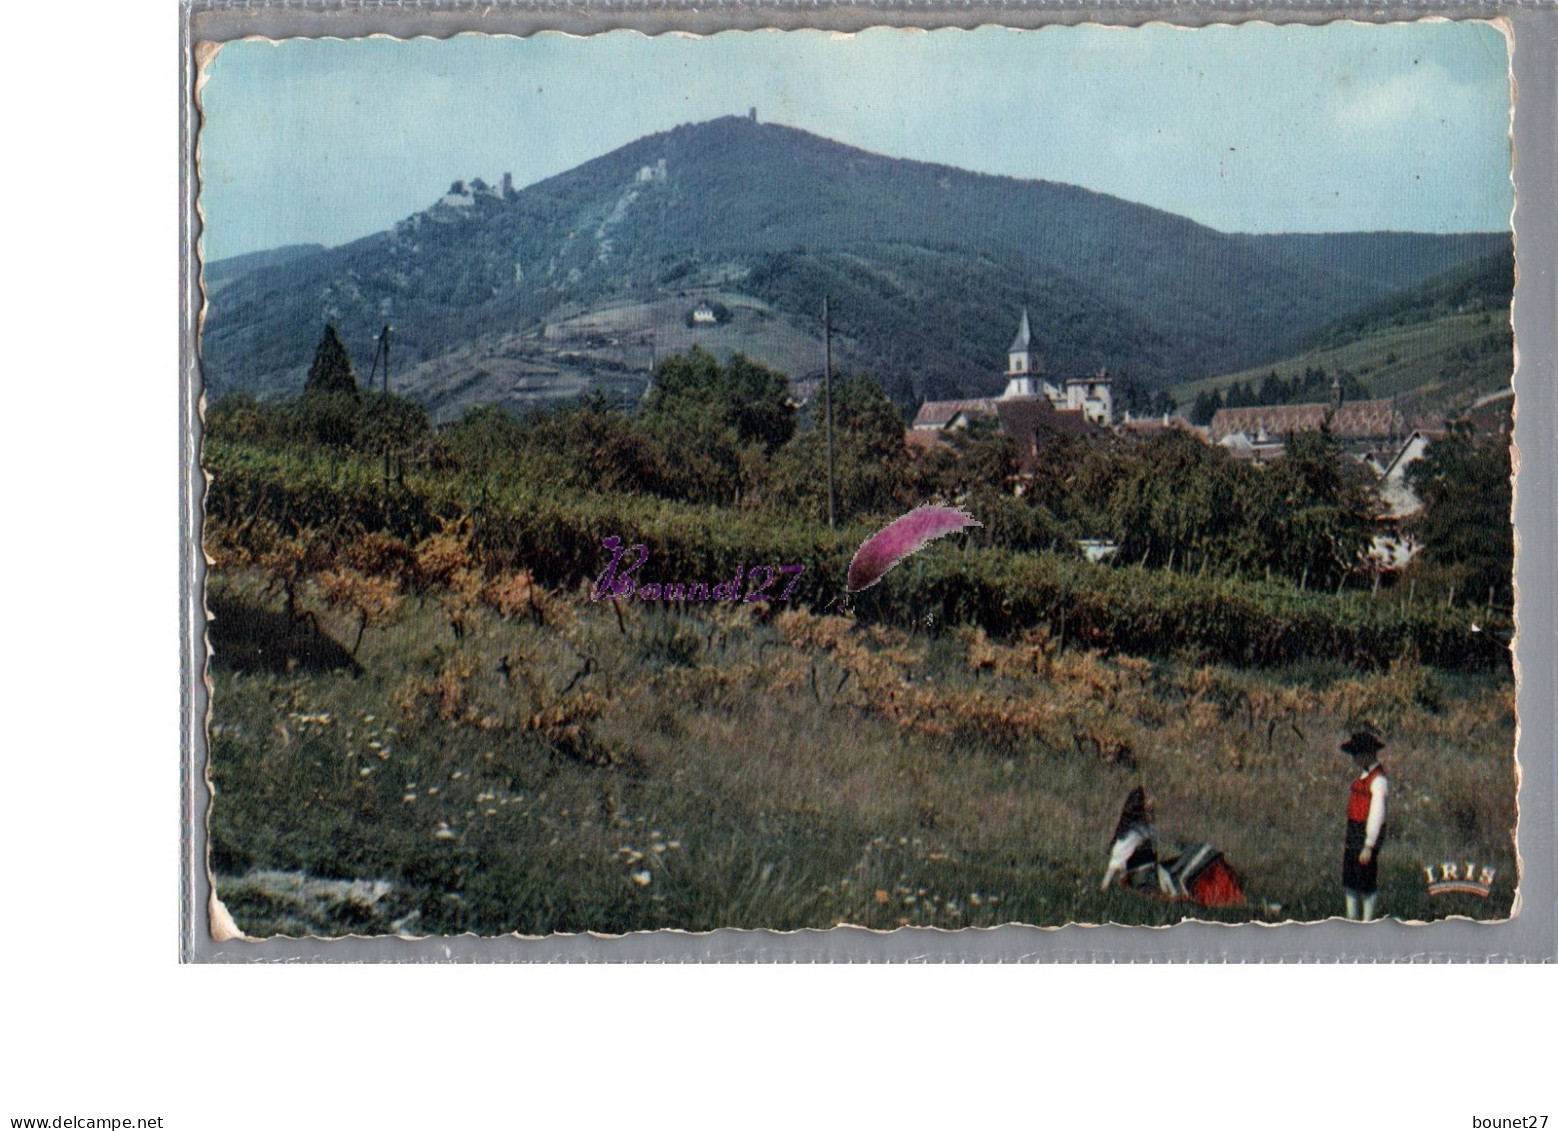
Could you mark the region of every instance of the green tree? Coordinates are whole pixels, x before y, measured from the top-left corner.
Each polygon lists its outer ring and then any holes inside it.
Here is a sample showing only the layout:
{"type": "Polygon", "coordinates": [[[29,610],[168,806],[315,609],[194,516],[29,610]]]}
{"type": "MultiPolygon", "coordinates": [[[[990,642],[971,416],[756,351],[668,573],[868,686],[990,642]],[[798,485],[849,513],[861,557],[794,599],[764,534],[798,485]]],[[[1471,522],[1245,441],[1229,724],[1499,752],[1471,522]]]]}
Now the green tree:
{"type": "Polygon", "coordinates": [[[333,325],[327,324],[311,365],[303,393],[292,406],[291,431],[302,438],[333,447],[350,447],[356,443],[361,425],[361,398],[349,356],[333,325]]]}
{"type": "Polygon", "coordinates": [[[862,453],[884,459],[900,459],[904,451],[904,422],[901,414],[876,380],[866,373],[857,373],[847,377],[835,378],[833,392],[835,429],[860,445],[862,453]]]}
{"type": "Polygon", "coordinates": [[[741,443],[760,443],[768,454],[774,452],[794,435],[796,428],[795,410],[789,398],[789,383],[786,376],[751,361],[739,353],[733,355],[725,370],[726,393],[730,404],[730,420],[741,443]]]}
{"type": "Polygon", "coordinates": [[[727,505],[752,500],[752,493],[767,494],[763,461],[792,438],[796,428],[795,410],[789,399],[788,378],[737,353],[724,366],[709,352],[696,345],[688,354],[669,357],[660,364],[638,416],[639,424],[661,453],[663,494],[691,501],[727,505]]]}
{"type": "Polygon", "coordinates": [[[996,421],[985,418],[976,418],[966,428],[954,430],[950,435],[950,445],[957,458],[941,481],[934,484],[935,492],[951,496],[960,495],[976,487],[984,487],[998,491],[1005,490],[1019,469],[1015,444],[1010,436],[1003,432],[996,421]]]}
{"type": "Polygon", "coordinates": [[[471,409],[457,424],[441,432],[438,438],[454,462],[465,474],[491,487],[523,482],[549,490],[653,494],[666,493],[664,459],[658,442],[635,427],[631,419],[598,393],[548,411],[534,409],[518,420],[496,405],[471,409]]]}
{"type": "Polygon", "coordinates": [[[440,434],[455,465],[462,470],[481,477],[494,476],[513,469],[517,461],[515,457],[525,449],[526,429],[500,406],[484,405],[469,409],[461,420],[440,434]]]}
{"type": "Polygon", "coordinates": [[[327,324],[311,365],[304,391],[305,395],[312,394],[343,394],[354,400],[360,399],[360,393],[348,353],[333,324],[327,324]]]}
{"type": "Polygon", "coordinates": [[[1122,560],[1162,566],[1232,572],[1243,559],[1243,544],[1249,535],[1249,504],[1245,470],[1237,465],[1223,448],[1210,446],[1185,433],[1174,431],[1151,438],[1135,451],[1113,452],[1112,466],[1092,470],[1092,478],[1114,483],[1103,505],[1112,535],[1120,543],[1122,560]]]}
{"type": "Polygon", "coordinates": [[[1443,439],[1435,441],[1423,458],[1408,469],[1408,480],[1424,506],[1412,524],[1412,531],[1422,543],[1421,561],[1449,569],[1467,599],[1480,602],[1491,592],[1496,601],[1512,603],[1514,540],[1511,513],[1512,500],[1510,443],[1508,434],[1478,439],[1470,425],[1456,424],[1443,439]]]}
{"type": "Polygon", "coordinates": [[[355,445],[360,430],[362,410],[359,398],[342,392],[316,392],[306,392],[291,405],[291,418],[289,431],[303,439],[331,447],[348,448],[355,445]]]}
{"type": "MultiPolygon", "coordinates": [[[[917,485],[910,480],[903,418],[880,386],[869,375],[859,374],[833,381],[835,475],[838,516],[842,521],[865,514],[885,514],[908,505],[917,485]]],[[[773,457],[765,501],[774,509],[818,519],[826,518],[827,492],[825,428],[820,404],[815,404],[812,428],[796,435],[773,457]]]]}
{"type": "Polygon", "coordinates": [[[743,452],[748,448],[761,452],[759,445],[741,446],[733,430],[707,418],[685,417],[660,421],[652,434],[664,460],[662,493],[670,497],[697,503],[717,505],[733,505],[740,501],[741,486],[750,478],[749,461],[744,461],[743,452]]]}
{"type": "Polygon", "coordinates": [[[426,411],[416,402],[392,393],[370,393],[363,404],[358,441],[363,449],[372,453],[402,459],[411,454],[431,435],[431,426],[426,411]]]}
{"type": "Polygon", "coordinates": [[[1198,394],[1194,400],[1190,412],[1189,418],[1192,423],[1203,427],[1211,423],[1212,418],[1219,409],[1223,407],[1223,401],[1217,390],[1209,390],[1198,394]]]}
{"type": "Polygon", "coordinates": [[[789,401],[788,378],[737,353],[723,367],[713,354],[696,345],[688,354],[666,358],[657,368],[652,385],[638,416],[642,424],[653,433],[675,422],[692,426],[694,433],[703,434],[710,428],[731,430],[739,444],[761,443],[766,451],[772,452],[790,439],[795,430],[795,412],[789,401]]]}
{"type": "Polygon", "coordinates": [[[556,457],[548,466],[566,465],[569,485],[589,492],[636,493],[647,494],[666,493],[667,450],[635,428],[632,420],[598,393],[551,413],[526,420],[526,443],[535,451],[556,457]]]}
{"type": "Polygon", "coordinates": [[[725,386],[723,370],[715,356],[696,344],[689,353],[664,358],[656,368],[653,379],[639,412],[639,422],[652,427],[667,419],[709,416],[725,422],[728,406],[722,402],[725,386]]]}
{"type": "Polygon", "coordinates": [[[1267,405],[1274,405],[1288,403],[1291,399],[1292,385],[1286,381],[1273,369],[1262,379],[1259,392],[1260,403],[1267,405]]]}
{"type": "Polygon", "coordinates": [[[1167,390],[1155,387],[1129,373],[1117,375],[1114,380],[1114,404],[1117,411],[1127,413],[1135,418],[1161,416],[1174,411],[1174,398],[1167,390]]]}
{"type": "Polygon", "coordinates": [[[285,436],[285,418],[284,407],[274,402],[260,402],[249,393],[231,393],[218,400],[207,412],[205,418],[205,433],[208,438],[243,441],[253,443],[266,443],[285,436]]]}
{"type": "Polygon", "coordinates": [[[1264,476],[1262,497],[1251,528],[1262,536],[1265,563],[1300,583],[1336,587],[1355,571],[1374,534],[1380,503],[1369,473],[1360,462],[1346,458],[1329,426],[1316,431],[1288,435],[1283,456],[1264,476]]]}

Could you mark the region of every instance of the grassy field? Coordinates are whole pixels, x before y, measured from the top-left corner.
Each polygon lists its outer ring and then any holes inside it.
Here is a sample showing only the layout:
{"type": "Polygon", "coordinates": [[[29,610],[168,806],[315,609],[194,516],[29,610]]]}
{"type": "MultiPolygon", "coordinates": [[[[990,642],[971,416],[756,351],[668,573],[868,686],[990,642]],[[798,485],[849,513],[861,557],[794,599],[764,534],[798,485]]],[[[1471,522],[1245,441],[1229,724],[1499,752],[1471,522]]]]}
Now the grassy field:
{"type": "Polygon", "coordinates": [[[1188,407],[1199,393],[1245,382],[1255,386],[1273,369],[1286,380],[1299,376],[1309,367],[1323,368],[1328,374],[1344,370],[1360,376],[1375,398],[1409,397],[1417,411],[1428,416],[1451,416],[1469,409],[1478,396],[1508,388],[1514,366],[1507,325],[1486,312],[1443,316],[1431,321],[1381,329],[1335,347],[1316,350],[1273,364],[1187,383],[1174,389],[1180,405],[1188,407]]]}
{"type": "Polygon", "coordinates": [[[1335,745],[1363,719],[1385,729],[1393,792],[1382,874],[1384,913],[1407,918],[1507,916],[1514,887],[1514,687],[1508,671],[1448,674],[1407,660],[1371,674],[1324,662],[1260,671],[1063,649],[1042,630],[997,643],[977,630],[931,627],[911,631],[774,605],[668,608],[590,603],[583,592],[546,592],[523,575],[492,579],[474,604],[435,591],[408,597],[366,632],[309,581],[290,615],[257,572],[231,566],[212,575],[211,862],[219,895],[246,934],[625,932],[652,928],[978,926],[1079,921],[1166,924],[1186,916],[1241,921],[1255,912],[1209,912],[1097,888],[1119,804],[1138,781],[1158,797],[1159,831],[1165,842],[1212,841],[1224,850],[1253,898],[1281,902],[1283,918],[1310,920],[1338,914],[1341,818],[1351,767],[1335,745]],[[1426,896],[1423,864],[1472,858],[1499,871],[1491,898],[1426,896]]]}

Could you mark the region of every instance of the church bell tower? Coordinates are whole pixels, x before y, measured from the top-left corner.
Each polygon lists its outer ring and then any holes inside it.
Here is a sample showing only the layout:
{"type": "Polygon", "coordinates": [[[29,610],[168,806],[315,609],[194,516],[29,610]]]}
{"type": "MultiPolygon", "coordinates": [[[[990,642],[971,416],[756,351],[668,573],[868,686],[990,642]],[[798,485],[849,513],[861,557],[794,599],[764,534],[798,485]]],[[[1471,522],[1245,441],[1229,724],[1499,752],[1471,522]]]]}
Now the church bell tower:
{"type": "Polygon", "coordinates": [[[1036,384],[1040,363],[1032,347],[1032,338],[1028,310],[1024,308],[1019,329],[1008,351],[1008,369],[1006,373],[1007,385],[1002,398],[1037,395],[1036,384]]]}

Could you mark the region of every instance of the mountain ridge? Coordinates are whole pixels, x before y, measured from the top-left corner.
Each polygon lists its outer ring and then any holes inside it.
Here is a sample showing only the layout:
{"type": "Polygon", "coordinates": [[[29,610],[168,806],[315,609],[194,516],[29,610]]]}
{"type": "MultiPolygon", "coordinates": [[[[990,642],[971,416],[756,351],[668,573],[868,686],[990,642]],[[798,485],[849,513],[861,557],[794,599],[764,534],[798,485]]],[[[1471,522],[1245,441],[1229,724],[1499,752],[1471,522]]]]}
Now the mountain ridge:
{"type": "MultiPolygon", "coordinates": [[[[1022,306],[1030,307],[1051,368],[1063,373],[1109,367],[1161,387],[1286,356],[1327,323],[1509,241],[1509,233],[1230,235],[1164,211],[1059,182],[1022,180],[876,154],[788,127],[726,117],[651,134],[524,189],[457,181],[439,202],[372,236],[244,273],[213,292],[201,357],[211,391],[295,392],[323,322],[334,321],[359,355],[383,323],[394,323],[398,373],[468,354],[471,367],[488,361],[472,343],[502,340],[516,365],[555,370],[562,388],[603,383],[628,396],[663,341],[682,340],[664,324],[663,312],[718,292],[748,297],[753,303],[736,326],[723,328],[722,349],[740,348],[749,329],[755,358],[796,368],[814,338],[820,371],[820,304],[830,294],[842,367],[873,372],[898,402],[989,391],[1004,366],[1004,350],[1022,306]],[[663,321],[636,326],[623,314],[613,332],[569,339],[557,330],[598,309],[631,310],[636,305],[663,321]]],[[[451,414],[472,403],[519,403],[512,372],[498,374],[445,404],[451,414]]],[[[435,399],[439,388],[410,383],[435,399]]]]}

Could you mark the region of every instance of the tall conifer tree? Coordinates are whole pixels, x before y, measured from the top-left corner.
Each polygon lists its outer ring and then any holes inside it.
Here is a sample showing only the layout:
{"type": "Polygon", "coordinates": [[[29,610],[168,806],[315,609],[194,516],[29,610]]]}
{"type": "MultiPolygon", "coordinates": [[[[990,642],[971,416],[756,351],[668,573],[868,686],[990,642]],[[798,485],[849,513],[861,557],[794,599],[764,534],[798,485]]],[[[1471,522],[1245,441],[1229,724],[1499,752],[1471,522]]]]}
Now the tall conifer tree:
{"type": "Polygon", "coordinates": [[[333,324],[327,324],[310,369],[305,387],[305,394],[316,393],[339,393],[348,395],[354,400],[360,399],[360,394],[347,350],[341,341],[333,324]]]}

